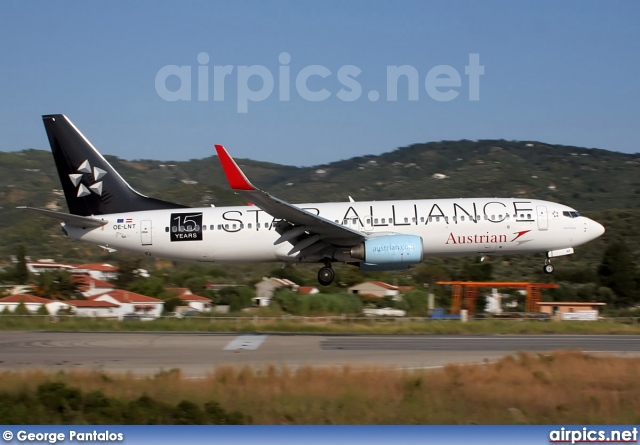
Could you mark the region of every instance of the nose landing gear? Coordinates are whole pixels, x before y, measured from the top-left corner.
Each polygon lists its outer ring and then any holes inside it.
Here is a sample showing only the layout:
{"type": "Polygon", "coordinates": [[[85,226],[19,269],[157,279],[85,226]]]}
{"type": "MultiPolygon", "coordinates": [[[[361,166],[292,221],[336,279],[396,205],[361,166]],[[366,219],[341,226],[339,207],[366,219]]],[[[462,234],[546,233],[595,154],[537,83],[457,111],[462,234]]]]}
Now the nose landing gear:
{"type": "Polygon", "coordinates": [[[547,274],[552,274],[554,270],[554,266],[551,263],[551,259],[547,257],[545,260],[545,263],[543,267],[543,272],[547,274]]]}

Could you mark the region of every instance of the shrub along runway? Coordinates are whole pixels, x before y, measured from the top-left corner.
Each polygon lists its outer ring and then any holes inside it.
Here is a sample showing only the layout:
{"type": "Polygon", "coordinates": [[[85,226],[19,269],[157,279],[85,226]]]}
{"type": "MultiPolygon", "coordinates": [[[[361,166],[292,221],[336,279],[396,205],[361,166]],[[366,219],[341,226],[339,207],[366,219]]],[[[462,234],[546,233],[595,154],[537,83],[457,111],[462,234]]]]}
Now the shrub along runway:
{"type": "Polygon", "coordinates": [[[199,333],[172,333],[138,332],[134,333],[56,332],[11,332],[0,332],[0,370],[35,369],[93,369],[114,372],[131,372],[139,374],[153,374],[159,371],[180,368],[186,376],[201,376],[221,365],[282,366],[374,365],[408,369],[437,367],[452,363],[473,363],[495,360],[518,351],[543,352],[557,350],[579,350],[587,352],[640,355],[640,337],[621,335],[360,335],[310,335],[286,334],[250,335],[199,333]]]}

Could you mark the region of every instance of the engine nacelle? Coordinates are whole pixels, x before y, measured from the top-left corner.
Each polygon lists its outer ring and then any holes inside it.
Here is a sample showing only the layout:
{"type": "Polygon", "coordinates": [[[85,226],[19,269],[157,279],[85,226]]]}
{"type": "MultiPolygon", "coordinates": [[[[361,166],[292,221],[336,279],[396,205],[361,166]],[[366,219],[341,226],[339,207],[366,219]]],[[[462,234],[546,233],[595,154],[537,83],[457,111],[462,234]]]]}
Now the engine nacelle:
{"type": "Polygon", "coordinates": [[[411,265],[420,263],[423,258],[423,241],[421,237],[413,235],[388,235],[368,239],[360,245],[353,247],[350,251],[352,258],[363,261],[367,265],[374,266],[389,266],[393,268],[403,268],[411,265]]]}

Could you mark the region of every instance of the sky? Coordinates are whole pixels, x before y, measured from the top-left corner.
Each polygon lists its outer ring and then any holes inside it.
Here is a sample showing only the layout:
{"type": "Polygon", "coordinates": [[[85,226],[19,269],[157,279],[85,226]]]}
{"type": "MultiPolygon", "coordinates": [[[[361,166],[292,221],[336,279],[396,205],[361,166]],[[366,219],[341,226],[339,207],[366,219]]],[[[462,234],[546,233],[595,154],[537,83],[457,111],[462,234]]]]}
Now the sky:
{"type": "Polygon", "coordinates": [[[632,153],[639,152],[640,55],[640,2],[579,0],[522,2],[502,1],[238,1],[27,1],[9,0],[0,3],[0,152],[31,148],[50,149],[40,115],[64,113],[102,153],[126,159],[190,160],[212,156],[215,144],[224,144],[233,156],[296,166],[318,165],[358,156],[388,152],[402,146],[439,140],[482,139],[530,140],[632,153]]]}

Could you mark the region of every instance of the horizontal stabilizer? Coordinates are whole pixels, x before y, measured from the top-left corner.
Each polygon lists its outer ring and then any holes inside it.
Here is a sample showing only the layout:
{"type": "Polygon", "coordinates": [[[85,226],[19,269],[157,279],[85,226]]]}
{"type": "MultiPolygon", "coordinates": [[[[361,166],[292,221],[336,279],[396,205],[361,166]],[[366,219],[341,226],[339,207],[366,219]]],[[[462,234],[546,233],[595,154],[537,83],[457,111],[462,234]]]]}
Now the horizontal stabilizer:
{"type": "Polygon", "coordinates": [[[103,226],[107,224],[108,220],[100,220],[93,218],[69,214],[43,209],[21,206],[20,209],[26,209],[35,212],[71,226],[86,228],[95,228],[103,226]]]}

